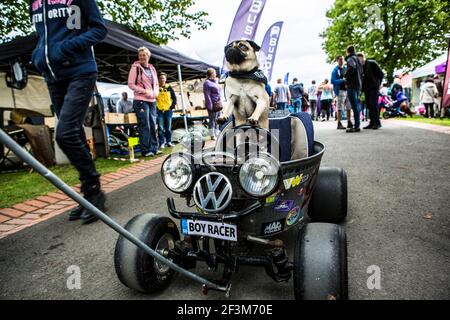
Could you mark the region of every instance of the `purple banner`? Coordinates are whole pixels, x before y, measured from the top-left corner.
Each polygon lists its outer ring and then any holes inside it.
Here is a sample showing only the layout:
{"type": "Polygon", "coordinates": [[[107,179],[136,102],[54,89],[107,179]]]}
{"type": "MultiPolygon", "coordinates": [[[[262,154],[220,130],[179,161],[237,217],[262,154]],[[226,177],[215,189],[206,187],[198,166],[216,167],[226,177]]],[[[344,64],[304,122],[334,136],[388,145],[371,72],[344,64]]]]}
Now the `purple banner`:
{"type": "MultiPolygon", "coordinates": [[[[230,34],[228,39],[227,44],[231,43],[233,41],[245,39],[254,41],[256,33],[260,20],[262,13],[266,3],[266,0],[242,0],[237,12],[231,28],[230,34]]],[[[226,71],[225,57],[224,59],[222,73],[226,71]]]]}
{"type": "Polygon", "coordinates": [[[266,33],[263,42],[260,53],[260,60],[262,68],[261,68],[270,81],[271,81],[274,63],[275,61],[279,40],[283,24],[283,22],[277,22],[270,27],[266,33]]]}
{"type": "Polygon", "coordinates": [[[442,104],[442,106],[446,108],[450,108],[450,39],[449,42],[449,47],[448,52],[446,69],[445,73],[443,93],[442,104]]]}

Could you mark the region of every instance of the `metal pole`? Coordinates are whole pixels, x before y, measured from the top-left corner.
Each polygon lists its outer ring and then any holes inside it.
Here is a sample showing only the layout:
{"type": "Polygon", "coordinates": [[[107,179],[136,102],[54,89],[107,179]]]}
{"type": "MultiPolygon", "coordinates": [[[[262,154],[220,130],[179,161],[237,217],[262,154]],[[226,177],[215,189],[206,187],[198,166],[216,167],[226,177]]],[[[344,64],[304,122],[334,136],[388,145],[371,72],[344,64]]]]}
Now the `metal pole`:
{"type": "Polygon", "coordinates": [[[182,78],[181,65],[178,65],[178,71],[180,90],[181,96],[181,100],[184,117],[185,128],[187,133],[188,133],[188,127],[186,110],[184,98],[183,80],[182,78]]]}
{"type": "Polygon", "coordinates": [[[155,259],[156,259],[165,264],[175,271],[180,273],[191,279],[200,283],[206,286],[210,289],[225,292],[227,292],[227,288],[219,286],[201,277],[182,268],[171,261],[163,257],[117,223],[112,219],[81,196],[48,169],[22,148],[10,137],[2,130],[0,130],[0,143],[5,145],[19,157],[23,161],[27,163],[55,186],[79,204],[84,208],[89,211],[122,236],[134,244],[155,259]]]}

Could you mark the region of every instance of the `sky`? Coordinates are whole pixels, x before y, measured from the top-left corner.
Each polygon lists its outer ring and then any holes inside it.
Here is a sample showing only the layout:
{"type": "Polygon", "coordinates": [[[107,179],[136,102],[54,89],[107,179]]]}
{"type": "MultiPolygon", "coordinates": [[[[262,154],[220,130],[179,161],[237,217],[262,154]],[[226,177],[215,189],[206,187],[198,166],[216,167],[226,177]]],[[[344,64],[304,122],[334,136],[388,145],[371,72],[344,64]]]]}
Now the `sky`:
{"type": "MultiPolygon", "coordinates": [[[[323,39],[318,36],[328,25],[325,13],[333,4],[335,0],[322,0],[318,1],[306,0],[267,0],[256,35],[255,41],[261,45],[267,29],[274,23],[278,21],[284,21],[283,29],[281,35],[271,83],[275,83],[278,78],[284,79],[285,73],[290,72],[290,83],[295,76],[308,87],[312,80],[321,81],[330,77],[333,66],[326,63],[326,56],[322,48],[323,39]]],[[[221,67],[223,56],[223,49],[226,45],[233,20],[241,0],[196,0],[195,5],[191,9],[195,11],[202,10],[209,14],[207,19],[213,23],[207,30],[192,30],[192,35],[190,39],[182,39],[170,42],[168,45],[186,55],[199,58],[204,61],[212,64],[221,67]]]]}

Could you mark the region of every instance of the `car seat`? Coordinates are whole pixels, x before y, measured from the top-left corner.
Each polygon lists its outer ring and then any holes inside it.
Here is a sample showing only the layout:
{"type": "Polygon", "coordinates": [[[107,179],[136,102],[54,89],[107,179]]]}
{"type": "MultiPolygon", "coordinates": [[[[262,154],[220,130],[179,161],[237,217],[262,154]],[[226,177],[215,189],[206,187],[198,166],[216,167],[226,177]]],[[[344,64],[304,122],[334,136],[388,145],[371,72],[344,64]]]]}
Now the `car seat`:
{"type": "MultiPolygon", "coordinates": [[[[310,115],[306,113],[297,113],[279,118],[269,118],[269,128],[272,134],[276,133],[275,130],[278,130],[278,138],[280,146],[280,162],[285,162],[303,159],[312,156],[314,152],[314,127],[310,115]]],[[[223,136],[226,131],[234,127],[234,119],[231,119],[221,128],[222,132],[217,141],[215,150],[219,152],[224,150],[223,145],[223,136]]]]}

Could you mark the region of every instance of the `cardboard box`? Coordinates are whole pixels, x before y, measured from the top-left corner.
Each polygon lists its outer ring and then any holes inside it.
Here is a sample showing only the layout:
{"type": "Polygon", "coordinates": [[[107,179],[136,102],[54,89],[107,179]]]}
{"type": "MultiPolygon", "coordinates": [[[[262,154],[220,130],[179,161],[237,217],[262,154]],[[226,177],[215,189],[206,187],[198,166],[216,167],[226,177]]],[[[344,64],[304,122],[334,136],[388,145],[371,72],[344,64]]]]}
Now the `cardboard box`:
{"type": "Polygon", "coordinates": [[[125,114],[113,113],[105,113],[105,123],[110,124],[125,124],[125,114]]]}
{"type": "Polygon", "coordinates": [[[125,115],[125,120],[127,124],[138,124],[138,120],[136,114],[134,113],[129,113],[125,115]]]}
{"type": "Polygon", "coordinates": [[[191,109],[190,112],[191,117],[208,117],[208,111],[205,109],[197,110],[191,109]]]}

